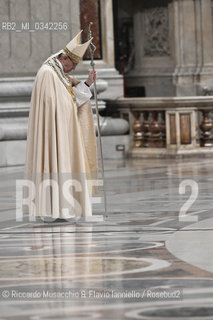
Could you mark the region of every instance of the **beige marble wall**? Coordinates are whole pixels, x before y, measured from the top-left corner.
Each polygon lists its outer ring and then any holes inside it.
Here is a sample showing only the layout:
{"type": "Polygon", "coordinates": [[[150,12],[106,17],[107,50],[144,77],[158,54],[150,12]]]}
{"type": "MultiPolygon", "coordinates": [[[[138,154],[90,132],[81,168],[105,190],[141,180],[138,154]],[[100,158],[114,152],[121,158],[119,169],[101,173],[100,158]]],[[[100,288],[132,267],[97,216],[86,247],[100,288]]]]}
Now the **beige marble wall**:
{"type": "Polygon", "coordinates": [[[19,22],[40,21],[64,21],[68,22],[72,21],[72,24],[68,31],[38,31],[32,32],[24,31],[20,32],[14,31],[7,31],[1,32],[1,38],[0,55],[6,57],[0,61],[0,77],[11,76],[25,76],[34,75],[44,60],[51,54],[61,49],[72,37],[80,29],[78,1],[68,0],[61,1],[55,0],[50,1],[48,0],[0,0],[1,12],[0,17],[0,21],[12,21],[17,22],[16,28],[19,29],[19,22]]]}
{"type": "MultiPolygon", "coordinates": [[[[47,57],[63,48],[73,37],[80,29],[80,9],[79,0],[14,0],[0,0],[0,22],[7,21],[21,22],[38,21],[53,21],[57,22],[61,21],[68,22],[69,26],[68,30],[62,31],[38,31],[32,32],[26,31],[18,32],[9,30],[0,33],[1,37],[0,52],[0,56],[5,58],[0,60],[0,78],[5,77],[23,77],[34,76],[42,63],[47,57]]],[[[111,98],[115,98],[123,94],[123,84],[122,77],[119,75],[114,66],[114,45],[112,0],[101,0],[101,22],[102,38],[103,60],[96,60],[96,68],[98,69],[99,77],[108,81],[108,91],[101,94],[101,98],[108,98],[110,93],[111,98]]],[[[85,61],[78,66],[75,74],[85,75],[90,67],[89,61],[85,61]]],[[[15,25],[18,29],[19,24],[15,25]]]]}

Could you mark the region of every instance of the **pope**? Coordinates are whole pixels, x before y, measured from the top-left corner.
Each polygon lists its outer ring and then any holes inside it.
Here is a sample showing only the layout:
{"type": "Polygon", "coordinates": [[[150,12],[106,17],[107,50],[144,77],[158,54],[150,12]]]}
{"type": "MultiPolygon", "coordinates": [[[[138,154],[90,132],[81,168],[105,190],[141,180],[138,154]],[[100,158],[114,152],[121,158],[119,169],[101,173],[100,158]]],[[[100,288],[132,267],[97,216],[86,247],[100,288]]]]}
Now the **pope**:
{"type": "Polygon", "coordinates": [[[81,31],[66,45],[64,49],[51,56],[43,63],[36,76],[34,86],[32,93],[28,126],[25,174],[25,178],[29,180],[33,186],[28,193],[28,198],[30,198],[29,213],[34,216],[47,217],[54,219],[66,219],[70,218],[79,219],[92,217],[92,210],[90,198],[97,180],[97,174],[98,166],[96,140],[91,104],[90,102],[91,94],[90,87],[96,78],[96,71],[90,71],[88,77],[85,82],[76,79],[69,75],[76,67],[81,60],[92,39],[80,45],[81,31]]]}

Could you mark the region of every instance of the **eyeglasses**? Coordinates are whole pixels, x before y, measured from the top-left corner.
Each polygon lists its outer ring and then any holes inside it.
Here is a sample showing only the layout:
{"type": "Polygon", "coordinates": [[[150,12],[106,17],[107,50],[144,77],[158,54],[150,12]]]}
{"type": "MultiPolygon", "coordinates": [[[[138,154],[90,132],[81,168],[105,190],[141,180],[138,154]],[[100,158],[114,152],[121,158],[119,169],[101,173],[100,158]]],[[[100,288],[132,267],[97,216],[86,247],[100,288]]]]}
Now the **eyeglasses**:
{"type": "Polygon", "coordinates": [[[73,65],[77,66],[78,64],[78,62],[73,61],[69,56],[68,57],[73,64],[73,65]]]}

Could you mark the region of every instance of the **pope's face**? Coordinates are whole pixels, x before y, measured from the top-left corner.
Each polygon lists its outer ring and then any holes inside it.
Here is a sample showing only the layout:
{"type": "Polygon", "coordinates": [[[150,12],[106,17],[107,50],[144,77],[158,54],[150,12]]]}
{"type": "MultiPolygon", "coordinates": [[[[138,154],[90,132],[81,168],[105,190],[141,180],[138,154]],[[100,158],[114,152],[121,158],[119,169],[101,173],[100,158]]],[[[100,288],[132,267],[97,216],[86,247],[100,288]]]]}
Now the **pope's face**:
{"type": "Polygon", "coordinates": [[[71,72],[72,70],[76,70],[75,69],[78,64],[78,63],[72,60],[67,56],[64,56],[59,59],[61,62],[62,63],[64,72],[67,73],[71,72]]]}

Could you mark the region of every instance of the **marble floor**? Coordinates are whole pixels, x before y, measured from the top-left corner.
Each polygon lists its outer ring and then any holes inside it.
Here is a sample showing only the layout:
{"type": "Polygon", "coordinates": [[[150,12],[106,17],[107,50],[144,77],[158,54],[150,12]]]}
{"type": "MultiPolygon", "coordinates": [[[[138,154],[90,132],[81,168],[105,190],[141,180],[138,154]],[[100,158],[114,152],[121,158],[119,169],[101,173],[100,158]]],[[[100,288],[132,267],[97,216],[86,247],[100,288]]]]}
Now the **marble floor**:
{"type": "MultiPolygon", "coordinates": [[[[15,190],[16,180],[23,177],[23,167],[0,168],[0,320],[60,320],[73,320],[97,319],[101,320],[140,319],[213,319],[213,159],[202,159],[198,160],[105,160],[105,168],[108,216],[103,222],[85,223],[80,222],[50,223],[24,221],[15,222],[16,195],[15,190]]],[[[93,209],[94,215],[104,214],[103,204],[96,204],[93,209]]]]}

